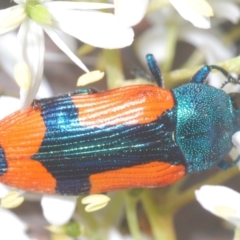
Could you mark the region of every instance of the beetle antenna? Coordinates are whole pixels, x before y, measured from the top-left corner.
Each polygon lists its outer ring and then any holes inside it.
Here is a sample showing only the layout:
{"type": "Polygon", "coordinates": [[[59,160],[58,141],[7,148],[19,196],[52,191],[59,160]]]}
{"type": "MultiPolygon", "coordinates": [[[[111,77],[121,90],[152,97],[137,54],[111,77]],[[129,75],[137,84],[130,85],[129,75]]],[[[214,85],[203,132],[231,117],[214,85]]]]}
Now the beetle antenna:
{"type": "Polygon", "coordinates": [[[139,67],[133,65],[132,67],[131,65],[130,72],[134,77],[141,78],[148,80],[149,82],[153,81],[153,80],[150,74],[145,72],[146,71],[144,71],[139,67]]]}
{"type": "Polygon", "coordinates": [[[227,79],[223,84],[222,83],[221,89],[227,85],[229,83],[239,84],[240,86],[240,79],[237,79],[233,77],[230,73],[223,68],[215,65],[210,65],[211,70],[212,69],[215,69],[221,72],[227,79]]]}
{"type": "Polygon", "coordinates": [[[148,67],[155,81],[159,87],[163,87],[164,86],[164,82],[162,76],[161,71],[157,63],[155,58],[154,58],[153,54],[147,54],[146,56],[148,67]]]}

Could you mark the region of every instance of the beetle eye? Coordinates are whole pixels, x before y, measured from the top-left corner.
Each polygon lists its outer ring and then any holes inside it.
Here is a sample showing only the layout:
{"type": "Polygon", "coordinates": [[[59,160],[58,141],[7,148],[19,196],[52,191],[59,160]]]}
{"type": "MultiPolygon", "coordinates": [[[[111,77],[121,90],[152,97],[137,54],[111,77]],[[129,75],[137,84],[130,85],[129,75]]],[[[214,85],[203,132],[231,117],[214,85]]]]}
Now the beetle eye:
{"type": "Polygon", "coordinates": [[[231,98],[234,109],[239,110],[240,110],[240,93],[234,92],[232,93],[227,94],[231,97],[229,98],[231,98]]]}

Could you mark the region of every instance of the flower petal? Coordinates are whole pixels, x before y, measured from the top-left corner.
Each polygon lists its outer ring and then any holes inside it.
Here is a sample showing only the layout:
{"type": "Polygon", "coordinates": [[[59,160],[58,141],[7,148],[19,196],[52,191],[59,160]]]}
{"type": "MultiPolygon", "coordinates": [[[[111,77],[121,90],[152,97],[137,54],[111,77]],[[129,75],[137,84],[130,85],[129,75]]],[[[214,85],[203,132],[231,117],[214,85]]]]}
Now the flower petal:
{"type": "Polygon", "coordinates": [[[0,208],[0,216],[1,234],[2,238],[4,235],[4,240],[10,240],[17,239],[26,240],[30,240],[30,239],[25,233],[25,232],[27,228],[26,224],[23,223],[15,214],[8,210],[0,208]]]}
{"type": "MultiPolygon", "coordinates": [[[[195,4],[194,3],[191,5],[188,3],[193,0],[180,0],[182,1],[176,0],[169,0],[171,3],[183,18],[189,21],[195,26],[201,28],[210,28],[210,21],[208,17],[205,17],[203,16],[201,11],[196,11],[196,8],[194,8],[191,6],[195,4]]],[[[201,2],[203,2],[203,0],[198,0],[201,2]]]]}
{"type": "Polygon", "coordinates": [[[233,145],[237,148],[239,155],[240,153],[240,131],[239,131],[235,133],[234,134],[232,137],[232,141],[233,145]]]}
{"type": "Polygon", "coordinates": [[[180,34],[179,38],[191,44],[197,48],[197,49],[201,49],[206,57],[207,64],[208,63],[213,63],[218,61],[222,61],[226,59],[230,58],[234,56],[234,49],[229,46],[229,48],[226,48],[226,44],[223,43],[220,38],[220,33],[216,32],[217,31],[209,33],[201,29],[195,29],[197,28],[188,29],[190,28],[186,29],[183,29],[180,33],[180,34]]]}
{"type": "Polygon", "coordinates": [[[6,33],[15,29],[19,26],[26,16],[25,12],[23,7],[19,5],[12,7],[6,9],[0,10],[0,34],[2,34],[6,33]]]}
{"type": "Polygon", "coordinates": [[[88,72],[89,71],[85,65],[83,63],[69,48],[61,39],[53,29],[47,26],[45,26],[43,27],[45,31],[48,35],[62,51],[73,61],[82,69],[86,72],[88,72]]]}
{"type": "Polygon", "coordinates": [[[43,195],[41,202],[41,205],[43,209],[43,213],[44,217],[48,220],[48,222],[54,225],[62,225],[68,222],[72,216],[76,206],[76,197],[53,196],[51,196],[43,195]]]}
{"type": "Polygon", "coordinates": [[[153,54],[155,58],[158,63],[162,61],[164,58],[166,50],[166,40],[164,36],[165,34],[166,29],[165,25],[156,25],[151,28],[147,29],[137,40],[135,47],[136,47],[136,52],[138,56],[142,63],[142,64],[146,65],[146,54],[151,53],[153,54]]]}
{"type": "Polygon", "coordinates": [[[231,189],[224,186],[211,186],[207,185],[202,187],[201,186],[200,190],[196,190],[195,193],[196,197],[198,201],[205,209],[209,211],[215,215],[224,219],[228,221],[237,226],[240,226],[240,194],[237,192],[231,189]]]}
{"type": "Polygon", "coordinates": [[[48,98],[53,96],[53,92],[49,83],[48,82],[48,81],[44,75],[41,82],[41,84],[38,91],[36,95],[36,98],[48,98]]]}
{"type": "Polygon", "coordinates": [[[12,0],[17,4],[21,4],[26,3],[27,0],[12,0]]]}
{"type": "Polygon", "coordinates": [[[128,46],[133,42],[133,38],[134,34],[133,30],[124,26],[117,20],[116,16],[112,14],[94,11],[59,10],[49,8],[49,10],[55,20],[54,27],[73,36],[86,43],[92,45],[96,47],[107,48],[111,49],[114,48],[120,48],[128,46]]]}
{"type": "MultiPolygon", "coordinates": [[[[193,11],[197,12],[202,15],[206,17],[210,17],[214,15],[214,14],[213,10],[211,6],[208,2],[207,0],[182,0],[181,3],[182,3],[189,6],[193,11]]],[[[177,1],[178,0],[169,0],[172,2],[175,1],[175,5],[177,1]]]]}
{"type": "Polygon", "coordinates": [[[19,110],[19,99],[7,96],[0,96],[0,104],[1,108],[0,115],[0,119],[2,119],[12,113],[17,110],[19,110]]]}
{"type": "Polygon", "coordinates": [[[18,38],[19,42],[22,47],[22,55],[24,60],[28,65],[31,71],[32,79],[31,85],[28,91],[19,91],[23,93],[21,97],[22,105],[22,110],[29,106],[32,102],[39,88],[40,83],[42,78],[43,70],[44,48],[45,50],[44,43],[44,39],[43,30],[40,25],[37,24],[30,19],[26,19],[21,26],[18,33],[18,38]]]}
{"type": "Polygon", "coordinates": [[[216,16],[220,18],[226,19],[230,21],[235,24],[239,21],[240,17],[240,11],[239,7],[235,3],[228,1],[223,1],[219,0],[217,1],[212,1],[211,5],[212,5],[213,8],[216,16]]]}
{"type": "Polygon", "coordinates": [[[149,0],[138,0],[137,4],[136,5],[136,0],[116,0],[114,1],[115,7],[115,14],[119,21],[120,21],[126,26],[133,26],[139,23],[143,18],[147,10],[147,8],[149,0]]]}
{"type": "Polygon", "coordinates": [[[28,90],[30,88],[31,82],[31,75],[30,70],[27,64],[23,62],[19,62],[19,63],[15,65],[14,72],[14,77],[17,83],[20,87],[21,88],[25,88],[23,89],[28,90]]]}
{"type": "MultiPolygon", "coordinates": [[[[76,53],[78,51],[79,47],[79,41],[75,38],[70,35],[65,33],[61,31],[57,31],[57,33],[59,37],[68,47],[72,52],[76,53]]],[[[49,52],[48,50],[45,54],[45,60],[46,58],[46,54],[51,54],[50,50],[49,52]]],[[[55,52],[55,54],[61,54],[66,57],[65,54],[64,54],[60,52],[59,53],[55,52]]],[[[55,59],[50,60],[52,61],[56,61],[56,62],[59,60],[55,59]]]]}
{"type": "MultiPolygon", "coordinates": [[[[0,198],[2,198],[8,194],[8,193],[12,191],[10,188],[3,184],[0,184],[0,198]]],[[[1,100],[0,102],[1,104],[1,100]]]]}
{"type": "Polygon", "coordinates": [[[12,32],[8,33],[10,34],[6,34],[0,37],[0,53],[1,51],[0,58],[0,63],[1,67],[7,74],[13,78],[13,70],[14,66],[17,62],[17,55],[18,50],[16,42],[17,42],[17,37],[16,33],[12,32]]]}
{"type": "MultiPolygon", "coordinates": [[[[20,59],[16,59],[19,58],[17,55],[18,50],[16,42],[17,42],[17,34],[14,32],[10,32],[12,33],[6,34],[0,38],[0,53],[1,51],[0,58],[0,62],[1,66],[7,73],[7,74],[13,78],[13,69],[17,62],[18,63],[20,59]]],[[[36,96],[39,98],[44,98],[53,96],[53,93],[45,77],[43,76],[39,90],[36,96]]],[[[17,110],[19,109],[19,99],[15,99],[13,98],[15,101],[15,107],[13,111],[12,112],[17,110]]],[[[10,113],[6,114],[8,115],[11,113],[10,109],[12,108],[6,107],[6,111],[10,113]]],[[[8,106],[8,104],[2,104],[1,106],[8,106]]],[[[0,117],[1,119],[1,114],[5,111],[0,111],[0,117]]],[[[1,102],[1,97],[0,99],[0,104],[1,102]]],[[[69,38],[71,37],[68,34],[69,38]]],[[[11,102],[10,101],[10,105],[11,107],[11,102]]]]}
{"type": "Polygon", "coordinates": [[[86,10],[103,9],[114,8],[114,6],[113,4],[103,3],[85,2],[78,2],[60,1],[50,1],[52,2],[48,2],[41,4],[47,7],[51,7],[55,9],[73,9],[86,10]]]}

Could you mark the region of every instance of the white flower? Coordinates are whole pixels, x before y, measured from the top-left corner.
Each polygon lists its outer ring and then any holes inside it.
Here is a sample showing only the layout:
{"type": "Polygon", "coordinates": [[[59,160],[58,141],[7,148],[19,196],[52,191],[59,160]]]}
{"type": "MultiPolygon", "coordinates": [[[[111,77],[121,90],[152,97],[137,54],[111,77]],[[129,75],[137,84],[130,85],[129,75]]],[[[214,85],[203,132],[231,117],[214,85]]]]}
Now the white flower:
{"type": "Polygon", "coordinates": [[[239,155],[240,153],[240,132],[236,132],[232,137],[232,139],[233,145],[237,148],[239,155]]]}
{"type": "MultiPolygon", "coordinates": [[[[43,210],[43,214],[44,216],[49,222],[50,223],[54,225],[62,225],[68,222],[72,216],[74,212],[76,205],[76,201],[77,197],[71,197],[55,196],[43,195],[41,201],[41,205],[43,210]]],[[[0,115],[0,119],[4,118],[5,117],[15,111],[19,109],[19,99],[11,97],[4,96],[0,96],[0,104],[1,108],[0,115]]],[[[8,195],[10,191],[13,191],[11,189],[2,184],[0,184],[0,198],[4,199],[8,195]]],[[[2,212],[1,213],[2,209],[0,207],[0,222],[3,221],[1,216],[2,212]]],[[[6,239],[21,239],[19,238],[3,238],[6,239]]],[[[14,225],[13,228],[11,229],[14,229],[14,225]]],[[[2,232],[1,235],[2,237],[2,232]]]]}
{"type": "MultiPolygon", "coordinates": [[[[235,153],[235,158],[232,160],[234,160],[238,157],[240,156],[240,131],[239,131],[235,133],[234,134],[232,137],[232,142],[235,147],[236,147],[238,154],[238,155],[237,157],[235,153]]],[[[240,170],[240,162],[237,163],[237,164],[240,170]]]]}
{"type": "Polygon", "coordinates": [[[27,227],[15,214],[8,210],[1,208],[0,209],[0,219],[1,231],[0,233],[1,239],[8,240],[18,239],[21,240],[30,240],[30,239],[25,232],[27,229],[27,227]]]}
{"type": "Polygon", "coordinates": [[[239,22],[240,14],[240,10],[236,2],[227,1],[223,0],[210,0],[210,3],[214,11],[215,15],[219,18],[226,19],[233,23],[233,24],[237,24],[238,20],[239,22]]]}
{"type": "Polygon", "coordinates": [[[0,119],[2,119],[12,113],[17,110],[19,110],[19,99],[11,97],[5,96],[0,96],[0,102],[1,108],[0,115],[0,119]]]}
{"type": "MultiPolygon", "coordinates": [[[[0,104],[1,108],[0,115],[0,120],[17,110],[19,109],[19,99],[11,97],[5,96],[0,96],[0,104]]],[[[0,198],[2,198],[4,197],[12,191],[6,186],[2,184],[0,184],[0,198]]]]}
{"type": "MultiPolygon", "coordinates": [[[[73,214],[76,207],[77,201],[77,197],[73,196],[56,196],[44,195],[41,200],[41,205],[43,210],[43,214],[47,221],[52,225],[57,226],[66,224],[71,218],[73,214]]],[[[84,204],[88,204],[85,209],[88,212],[95,211],[104,207],[105,207],[110,199],[108,196],[100,194],[96,194],[94,195],[90,195],[82,199],[82,203],[84,204]]]]}
{"type": "Polygon", "coordinates": [[[133,26],[139,23],[143,18],[147,10],[149,0],[138,0],[136,4],[136,0],[114,0],[115,10],[115,14],[118,19],[127,26],[133,26]]]}
{"type": "Polygon", "coordinates": [[[68,222],[71,218],[73,214],[76,207],[77,197],[71,196],[73,197],[67,196],[54,196],[44,195],[41,200],[41,205],[43,210],[43,214],[44,216],[50,224],[55,225],[62,225],[68,222]]]}
{"type": "Polygon", "coordinates": [[[197,200],[202,206],[204,208],[213,214],[226,220],[234,225],[238,227],[240,226],[240,194],[237,192],[227,187],[223,186],[213,186],[205,185],[200,188],[200,190],[196,190],[195,193],[197,200]]]}
{"type": "MultiPolygon", "coordinates": [[[[204,30],[195,28],[190,26],[187,28],[184,26],[179,26],[179,32],[178,39],[188,43],[200,50],[203,54],[208,64],[211,64],[231,58],[234,56],[234,50],[231,46],[226,47],[226,45],[221,40],[219,31],[204,32],[204,30]]],[[[165,35],[167,30],[167,26],[163,24],[158,26],[157,24],[145,31],[139,38],[136,45],[137,54],[142,62],[143,63],[147,62],[145,58],[146,54],[153,53],[158,63],[163,62],[165,57],[167,54],[167,44],[165,35]]],[[[217,87],[216,82],[220,88],[221,84],[221,81],[211,81],[215,83],[215,87],[217,87]]]]}
{"type": "MultiPolygon", "coordinates": [[[[191,22],[195,26],[201,28],[210,28],[210,21],[209,17],[213,17],[213,10],[210,4],[205,0],[169,0],[173,7],[177,10],[181,17],[191,22]]],[[[137,5],[135,0],[114,0],[115,8],[115,15],[124,23],[128,26],[133,26],[139,23],[143,18],[147,10],[148,6],[149,0],[138,0],[137,5]]],[[[152,0],[150,1],[156,1],[152,0]]],[[[164,3],[163,4],[164,7],[164,3]]]]}
{"type": "MultiPolygon", "coordinates": [[[[210,31],[194,27],[188,24],[176,16],[172,8],[165,8],[160,11],[158,11],[148,15],[148,20],[152,23],[152,27],[148,29],[138,38],[136,46],[137,53],[141,61],[144,63],[146,62],[145,57],[147,53],[153,53],[158,63],[163,62],[165,57],[168,56],[168,39],[165,34],[170,31],[167,23],[172,22],[173,19],[175,19],[174,23],[177,24],[173,28],[177,29],[178,35],[174,36],[178,39],[173,39],[177,41],[180,40],[189,43],[197,49],[199,49],[205,58],[207,64],[213,64],[219,61],[223,61],[230,58],[234,57],[235,51],[233,46],[226,45],[226,43],[222,41],[221,34],[221,30],[218,30],[215,28],[210,31]],[[161,18],[161,24],[159,23],[161,18]]],[[[234,21],[239,20],[240,14],[240,10],[236,3],[228,1],[224,5],[227,9],[231,9],[231,11],[234,16],[234,21]]],[[[214,79],[215,74],[211,74],[211,84],[213,83],[215,87],[221,87],[221,81],[219,81],[219,75],[217,76],[218,80],[214,79]]],[[[223,18],[223,15],[218,15],[217,11],[213,20],[213,24],[219,24],[219,20],[223,18]]],[[[222,1],[215,1],[211,0],[211,4],[213,2],[214,9],[217,8],[219,9],[222,5],[222,1]]],[[[225,10],[221,8],[221,12],[225,10]]],[[[225,20],[229,20],[229,18],[225,18],[225,20]]]]}
{"type": "Polygon", "coordinates": [[[195,26],[201,28],[210,28],[210,21],[209,17],[213,17],[214,14],[214,16],[213,21],[216,17],[219,18],[226,19],[236,24],[238,21],[240,17],[240,11],[238,6],[236,2],[229,0],[230,1],[220,0],[180,0],[182,1],[174,0],[169,0],[173,6],[179,13],[183,18],[189,21],[195,26]]]}
{"type": "MultiPolygon", "coordinates": [[[[27,229],[27,225],[20,220],[14,213],[9,210],[2,208],[0,208],[0,219],[1,231],[0,233],[1,239],[8,240],[18,239],[21,240],[30,240],[30,239],[25,232],[27,229]]],[[[10,192],[9,188],[2,184],[0,184],[0,197],[1,199],[5,196],[10,192]]],[[[4,102],[3,97],[6,101],[6,98],[1,96],[0,101],[1,107],[4,102]]],[[[11,107],[13,102],[14,104],[14,100],[10,103],[11,107]]],[[[0,113],[2,116],[2,110],[0,113]]],[[[5,112],[5,113],[9,114],[6,112],[5,112]]],[[[4,109],[6,108],[1,108],[4,109]]]]}
{"type": "Polygon", "coordinates": [[[88,72],[87,68],[80,60],[68,47],[61,39],[57,33],[58,29],[73,36],[84,42],[92,45],[96,47],[109,48],[119,48],[127,46],[131,44],[133,40],[133,30],[122,25],[113,14],[105,13],[92,10],[96,9],[113,8],[113,4],[78,2],[39,0],[40,1],[22,0],[14,0],[18,5],[0,11],[0,35],[13,30],[20,26],[18,34],[18,38],[21,48],[21,52],[19,61],[25,62],[29,68],[31,74],[31,78],[26,80],[29,84],[24,84],[25,87],[29,85],[28,89],[21,88],[21,97],[25,100],[22,108],[26,108],[32,101],[38,89],[43,71],[44,43],[44,30],[60,49],[66,53],[79,67],[88,72]]]}
{"type": "MultiPolygon", "coordinates": [[[[18,52],[18,48],[16,44],[17,40],[17,35],[15,32],[11,32],[8,34],[6,34],[0,37],[0,63],[2,70],[4,70],[12,79],[14,78],[13,73],[14,66],[18,63],[18,58],[16,54],[18,52]]],[[[47,80],[43,75],[41,82],[41,84],[38,91],[36,95],[37,98],[41,97],[42,98],[50,97],[54,94],[53,93],[47,80]]],[[[19,102],[18,102],[12,111],[18,110],[19,108],[19,102]]],[[[9,87],[6,83],[6,87],[9,88],[9,87]]],[[[19,100],[15,99],[16,103],[19,100]]],[[[11,111],[11,108],[6,109],[11,111]]]]}
{"type": "Polygon", "coordinates": [[[213,16],[213,11],[209,3],[205,0],[180,0],[182,1],[176,0],[169,0],[170,2],[183,18],[189,21],[195,26],[201,28],[210,28],[210,21],[209,17],[213,16]]]}

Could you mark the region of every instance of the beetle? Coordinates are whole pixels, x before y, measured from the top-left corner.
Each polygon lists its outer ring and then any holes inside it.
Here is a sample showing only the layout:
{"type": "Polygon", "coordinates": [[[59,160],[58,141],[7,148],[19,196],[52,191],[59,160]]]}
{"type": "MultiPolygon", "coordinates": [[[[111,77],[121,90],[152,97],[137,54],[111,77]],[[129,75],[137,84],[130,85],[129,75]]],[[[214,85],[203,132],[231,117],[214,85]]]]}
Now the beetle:
{"type": "Polygon", "coordinates": [[[214,65],[202,67],[192,78],[191,82],[170,90],[163,88],[163,80],[159,69],[153,55],[147,54],[147,60],[150,71],[159,86],[145,85],[129,86],[97,93],[94,89],[81,89],[71,93],[45,99],[37,100],[25,111],[17,111],[0,121],[1,136],[0,143],[0,182],[25,190],[50,194],[75,195],[86,193],[101,193],[121,189],[140,187],[162,187],[173,183],[189,173],[204,171],[215,165],[225,169],[236,163],[238,158],[231,164],[223,160],[232,148],[231,137],[235,132],[240,130],[240,93],[226,94],[223,90],[204,84],[212,69],[217,69],[227,76],[228,82],[235,81],[224,69],[214,65]]]}

